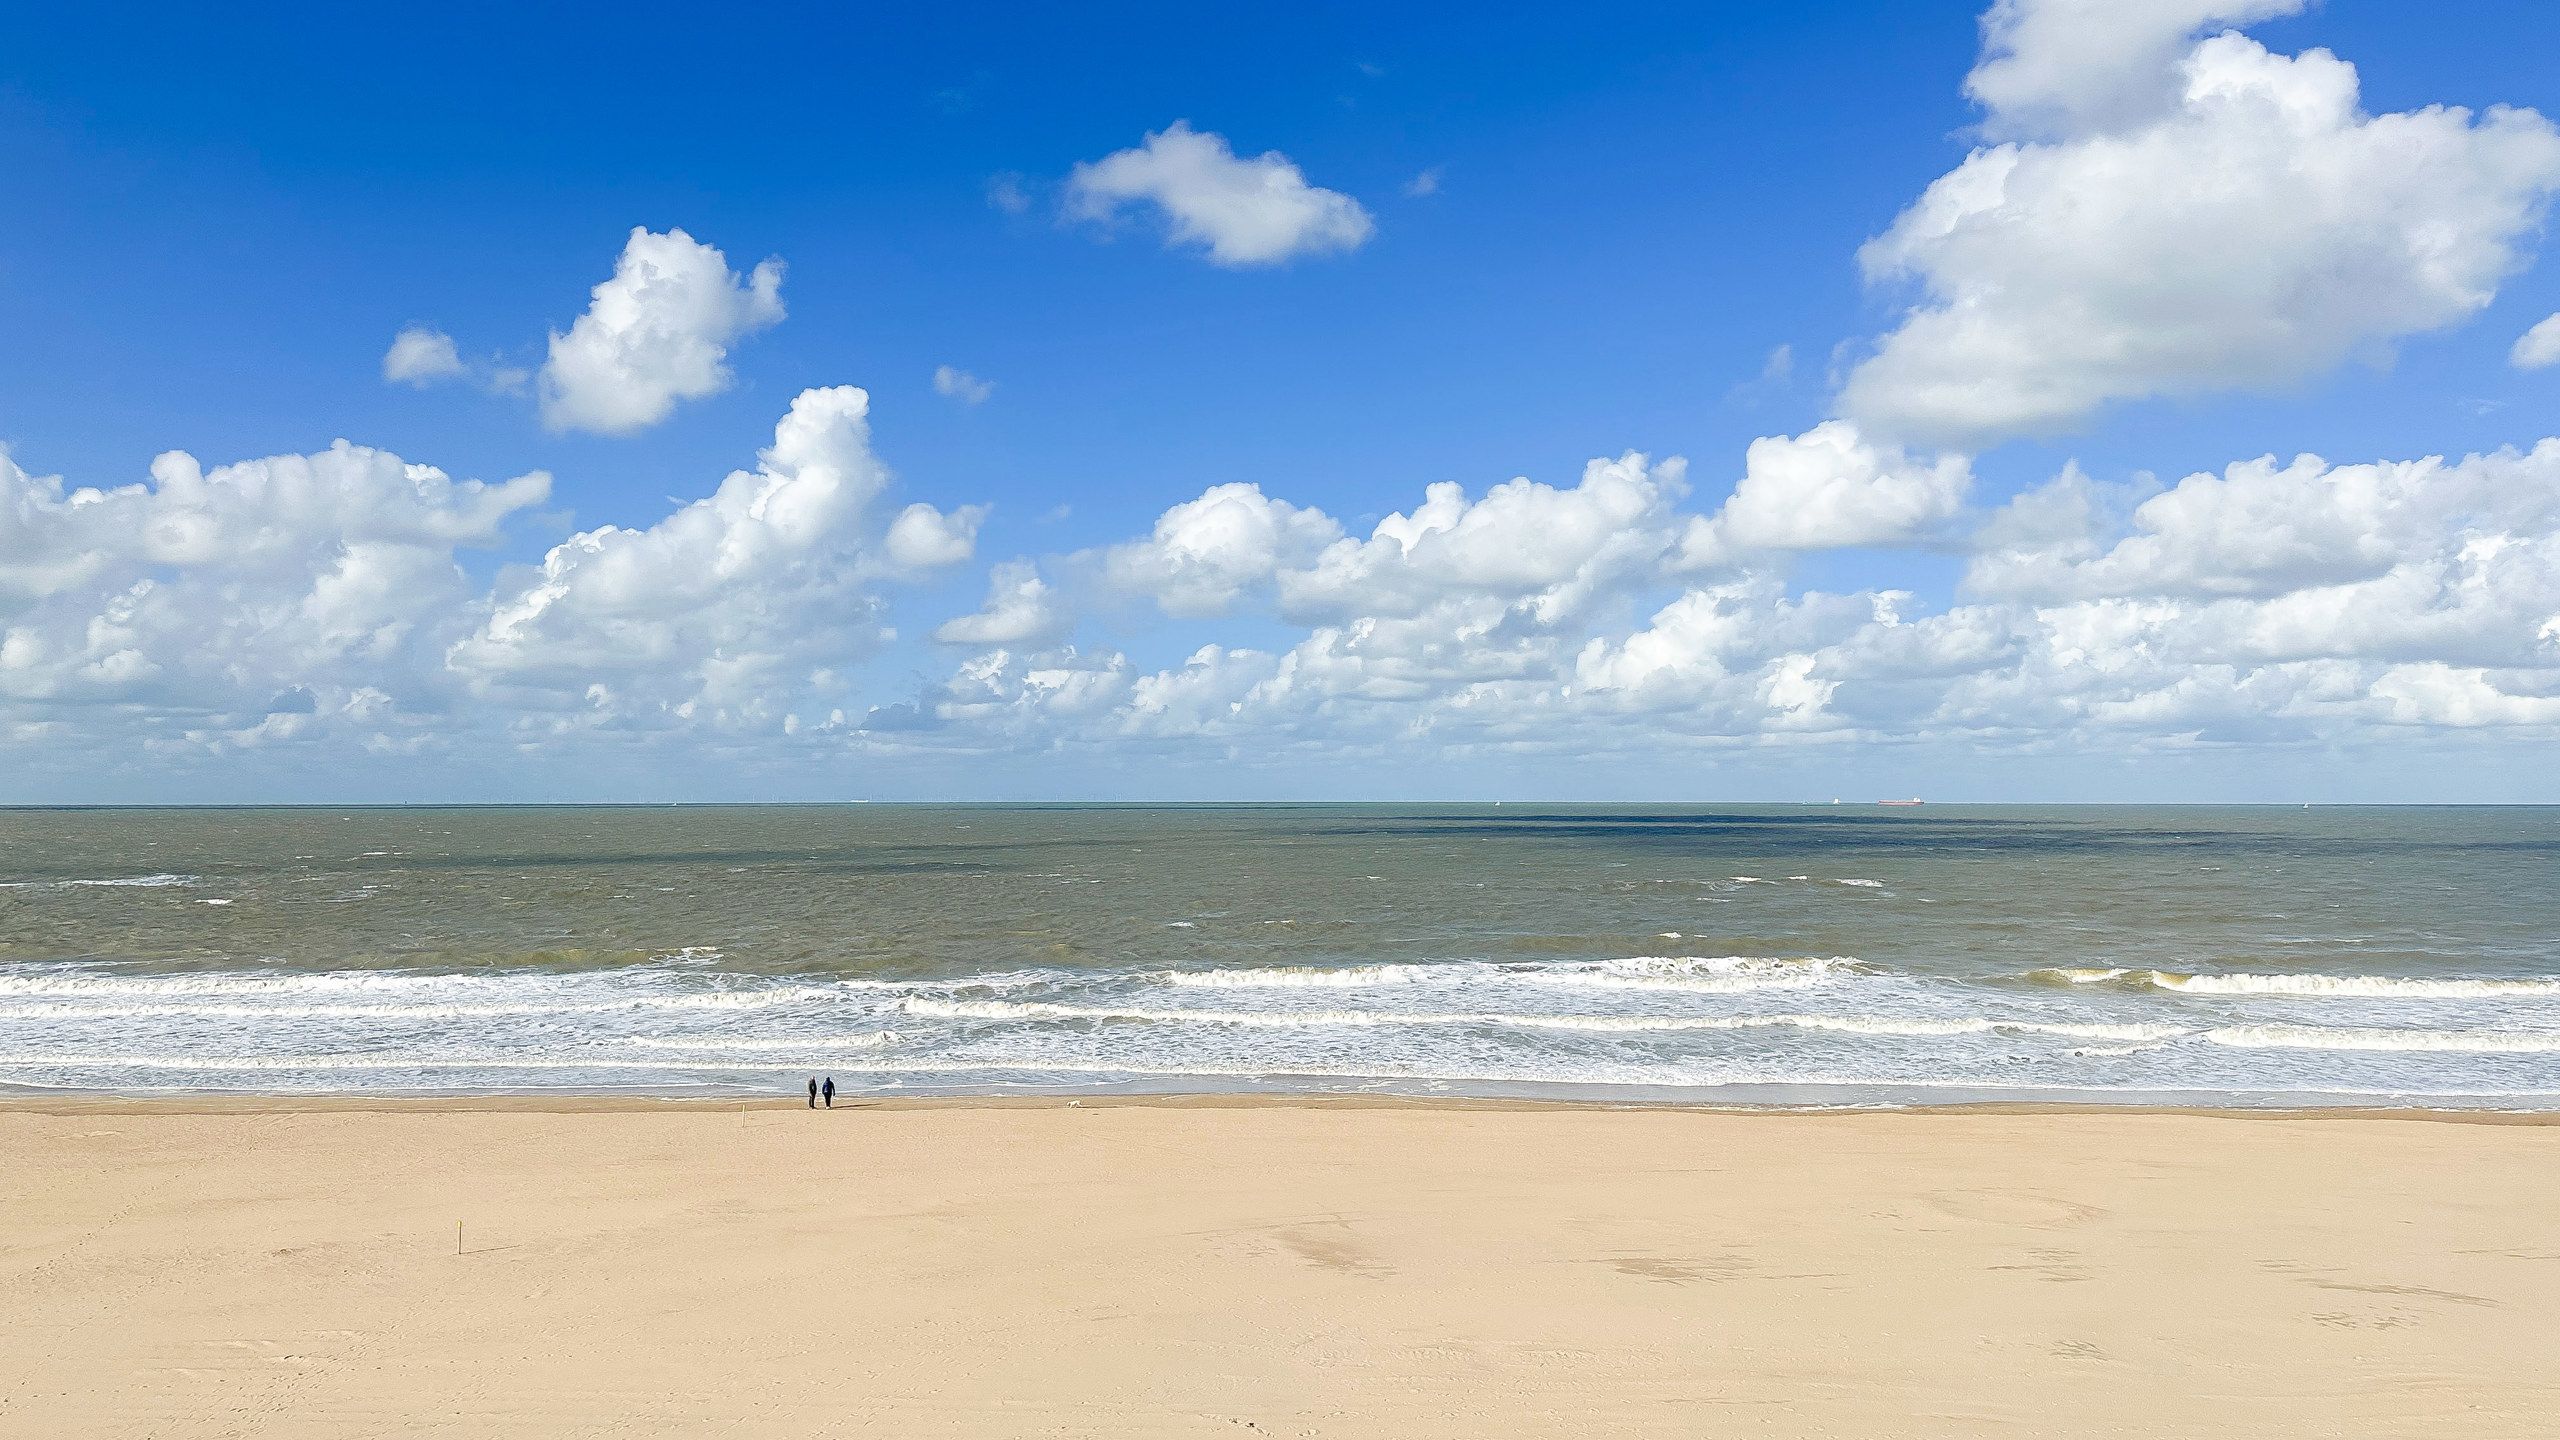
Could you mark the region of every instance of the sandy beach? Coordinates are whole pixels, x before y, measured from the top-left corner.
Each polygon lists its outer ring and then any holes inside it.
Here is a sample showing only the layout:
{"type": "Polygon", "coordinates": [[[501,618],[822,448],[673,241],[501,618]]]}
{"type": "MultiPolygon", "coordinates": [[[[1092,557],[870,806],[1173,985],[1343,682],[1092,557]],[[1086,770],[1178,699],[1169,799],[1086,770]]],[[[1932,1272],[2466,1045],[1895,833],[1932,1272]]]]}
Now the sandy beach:
{"type": "Polygon", "coordinates": [[[2560,1401],[2560,1126],[2482,1118],[2055,1112],[1800,1114],[1340,1102],[963,1103],[839,1108],[624,1102],[19,1102],[0,1112],[0,1433],[35,1436],[659,1435],[1140,1436],[2545,1436],[2560,1401]]]}

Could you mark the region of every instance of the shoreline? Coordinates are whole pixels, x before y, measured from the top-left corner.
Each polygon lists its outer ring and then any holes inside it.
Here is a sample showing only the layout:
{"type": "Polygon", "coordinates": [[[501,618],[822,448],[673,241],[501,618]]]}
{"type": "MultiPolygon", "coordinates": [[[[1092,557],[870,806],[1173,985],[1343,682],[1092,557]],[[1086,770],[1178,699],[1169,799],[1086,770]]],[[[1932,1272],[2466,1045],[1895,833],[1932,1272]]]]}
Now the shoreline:
{"type": "MultiPolygon", "coordinates": [[[[2162,1104],[2005,1100],[1912,1104],[1719,1104],[1703,1102],[1301,1092],[1200,1092],[900,1095],[840,1094],[832,1110],[885,1112],[1082,1109],[1391,1111],[1505,1113],[1634,1113],[1782,1119],[1881,1117],[2167,1116],[2230,1120],[2400,1120],[2496,1126],[2560,1127],[2560,1109],[2447,1106],[2162,1104]]],[[[38,1095],[0,1089],[0,1114],[78,1115],[87,1114],[182,1115],[477,1113],[538,1115],[787,1112],[809,1109],[798,1096],[723,1096],[599,1091],[513,1092],[390,1095],[206,1092],[182,1095],[105,1092],[56,1092],[38,1095]]]]}

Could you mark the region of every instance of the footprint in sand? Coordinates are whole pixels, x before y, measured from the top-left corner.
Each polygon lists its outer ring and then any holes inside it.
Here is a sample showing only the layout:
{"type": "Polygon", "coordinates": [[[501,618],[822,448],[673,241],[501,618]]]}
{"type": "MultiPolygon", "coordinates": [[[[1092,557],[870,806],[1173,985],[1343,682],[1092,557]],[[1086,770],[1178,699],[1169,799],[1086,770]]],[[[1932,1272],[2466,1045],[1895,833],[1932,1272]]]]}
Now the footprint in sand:
{"type": "Polygon", "coordinates": [[[2389,1312],[2361,1315],[2344,1312],[2321,1312],[2309,1316],[2314,1322],[2328,1328],[2359,1330],[2391,1330],[2410,1327],[2419,1323],[2419,1317],[2403,1312],[2389,1312]]]}

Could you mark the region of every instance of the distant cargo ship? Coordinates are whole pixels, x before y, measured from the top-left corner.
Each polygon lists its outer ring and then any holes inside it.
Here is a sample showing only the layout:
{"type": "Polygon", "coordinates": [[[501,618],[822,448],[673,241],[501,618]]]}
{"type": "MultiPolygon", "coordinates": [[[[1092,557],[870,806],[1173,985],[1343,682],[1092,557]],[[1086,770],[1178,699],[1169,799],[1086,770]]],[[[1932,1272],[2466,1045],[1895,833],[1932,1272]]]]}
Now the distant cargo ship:
{"type": "Polygon", "coordinates": [[[1904,807],[1919,806],[1925,803],[1922,799],[1916,797],[1908,799],[1893,799],[1881,800],[1875,803],[1885,806],[1904,807]]]}

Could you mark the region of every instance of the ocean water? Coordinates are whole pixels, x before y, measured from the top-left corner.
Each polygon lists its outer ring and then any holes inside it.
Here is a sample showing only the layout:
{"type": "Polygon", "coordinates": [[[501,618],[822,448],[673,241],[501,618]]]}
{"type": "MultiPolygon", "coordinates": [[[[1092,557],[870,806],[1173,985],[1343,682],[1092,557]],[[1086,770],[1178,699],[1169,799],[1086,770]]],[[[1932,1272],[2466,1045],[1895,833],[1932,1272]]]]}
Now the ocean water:
{"type": "Polygon", "coordinates": [[[587,1092],[790,1093],[822,1073],[852,1094],[1280,1090],[1823,1104],[2043,1098],[2152,1103],[2560,1106],[2560,809],[1614,806],[1197,806],[0,810],[0,1088],[307,1093],[587,1092]]]}

